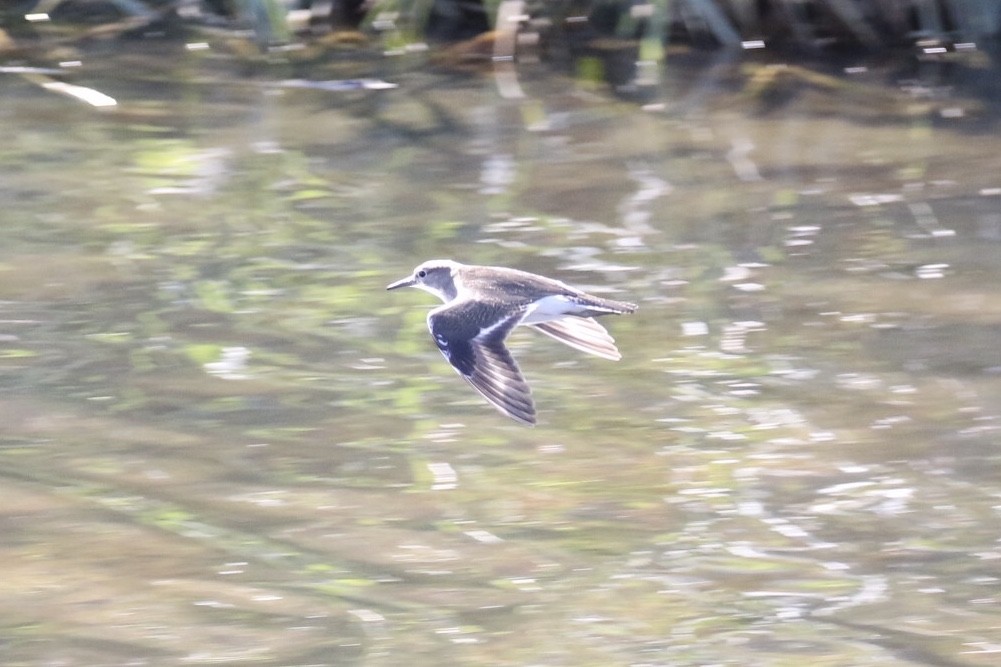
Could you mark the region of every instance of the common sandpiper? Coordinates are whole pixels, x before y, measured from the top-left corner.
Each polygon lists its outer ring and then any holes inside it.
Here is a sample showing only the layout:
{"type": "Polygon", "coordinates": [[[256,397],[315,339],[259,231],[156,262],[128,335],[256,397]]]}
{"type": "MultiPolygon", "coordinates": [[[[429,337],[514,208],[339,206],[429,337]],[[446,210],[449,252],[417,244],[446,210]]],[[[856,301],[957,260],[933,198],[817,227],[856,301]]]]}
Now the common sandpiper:
{"type": "Polygon", "coordinates": [[[429,260],[417,266],[411,275],[387,286],[387,290],[414,286],[437,296],[445,303],[431,310],[427,317],[428,327],[440,351],[459,374],[488,401],[504,414],[517,421],[529,425],[536,424],[536,413],[529,386],[505,344],[506,337],[516,326],[527,325],[581,351],[610,360],[619,360],[621,356],[612,337],[593,317],[609,314],[627,314],[637,310],[635,304],[596,296],[544,276],[510,268],[468,265],[449,260],[429,260]]]}

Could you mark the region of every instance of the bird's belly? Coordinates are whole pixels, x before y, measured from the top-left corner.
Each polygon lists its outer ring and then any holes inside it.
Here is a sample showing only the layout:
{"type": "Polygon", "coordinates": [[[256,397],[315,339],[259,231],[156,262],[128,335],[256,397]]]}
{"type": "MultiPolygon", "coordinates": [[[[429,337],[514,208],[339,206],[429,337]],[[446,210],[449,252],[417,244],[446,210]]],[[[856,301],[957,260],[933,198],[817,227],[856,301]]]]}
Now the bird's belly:
{"type": "Polygon", "coordinates": [[[561,295],[555,295],[542,298],[534,303],[528,310],[520,324],[524,325],[535,324],[559,319],[565,316],[586,312],[580,305],[561,295]]]}

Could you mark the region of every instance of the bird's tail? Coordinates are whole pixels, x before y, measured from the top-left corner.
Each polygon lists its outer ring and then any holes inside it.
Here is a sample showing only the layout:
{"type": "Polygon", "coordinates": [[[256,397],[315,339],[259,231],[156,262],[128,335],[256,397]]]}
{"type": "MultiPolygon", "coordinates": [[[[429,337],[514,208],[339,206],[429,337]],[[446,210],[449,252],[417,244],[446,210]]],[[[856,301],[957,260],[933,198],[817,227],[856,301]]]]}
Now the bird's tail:
{"type": "Polygon", "coordinates": [[[638,306],[633,303],[598,297],[591,296],[586,306],[588,311],[588,315],[593,316],[607,314],[628,314],[637,310],[638,306]]]}

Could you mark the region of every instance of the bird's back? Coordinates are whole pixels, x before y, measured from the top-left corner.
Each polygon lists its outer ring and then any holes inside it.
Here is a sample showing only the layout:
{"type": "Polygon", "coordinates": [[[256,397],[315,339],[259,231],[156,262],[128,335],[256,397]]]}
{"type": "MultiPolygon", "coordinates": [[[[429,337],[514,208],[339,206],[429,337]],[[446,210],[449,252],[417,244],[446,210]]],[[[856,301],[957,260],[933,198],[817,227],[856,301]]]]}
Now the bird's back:
{"type": "Polygon", "coordinates": [[[630,313],[637,309],[635,304],[596,296],[570,286],[560,281],[520,270],[501,267],[467,266],[463,268],[460,280],[464,289],[477,293],[479,300],[514,305],[526,305],[532,303],[545,296],[556,296],[561,295],[596,307],[601,311],[613,313],[630,313]]]}

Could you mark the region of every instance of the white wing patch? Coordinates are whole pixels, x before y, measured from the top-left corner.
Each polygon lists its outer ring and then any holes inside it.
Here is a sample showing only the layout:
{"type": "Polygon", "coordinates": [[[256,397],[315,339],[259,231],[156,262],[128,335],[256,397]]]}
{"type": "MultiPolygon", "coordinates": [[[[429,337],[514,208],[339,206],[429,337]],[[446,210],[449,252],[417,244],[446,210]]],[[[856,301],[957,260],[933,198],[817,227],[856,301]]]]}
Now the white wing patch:
{"type": "Polygon", "coordinates": [[[523,325],[535,324],[561,318],[566,315],[583,311],[579,303],[564,295],[554,295],[542,298],[531,305],[521,321],[523,325]]]}

